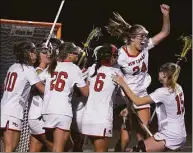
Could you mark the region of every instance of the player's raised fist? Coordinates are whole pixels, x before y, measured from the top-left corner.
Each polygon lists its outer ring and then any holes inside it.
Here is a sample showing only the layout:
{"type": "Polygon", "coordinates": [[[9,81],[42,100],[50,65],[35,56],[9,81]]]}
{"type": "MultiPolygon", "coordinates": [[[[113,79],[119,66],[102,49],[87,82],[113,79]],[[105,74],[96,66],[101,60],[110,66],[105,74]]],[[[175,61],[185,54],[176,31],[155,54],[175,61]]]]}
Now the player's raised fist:
{"type": "Polygon", "coordinates": [[[170,7],[168,5],[164,4],[160,5],[160,6],[162,14],[166,16],[170,14],[169,13],[170,7]]]}

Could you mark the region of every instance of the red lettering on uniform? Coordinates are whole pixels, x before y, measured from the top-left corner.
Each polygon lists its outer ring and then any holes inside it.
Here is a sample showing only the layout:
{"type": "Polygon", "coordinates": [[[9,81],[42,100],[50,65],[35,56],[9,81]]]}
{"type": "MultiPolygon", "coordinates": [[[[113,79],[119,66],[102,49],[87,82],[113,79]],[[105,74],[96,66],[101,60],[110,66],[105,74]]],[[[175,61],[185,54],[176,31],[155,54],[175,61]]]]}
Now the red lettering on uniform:
{"type": "Polygon", "coordinates": [[[17,76],[18,76],[16,72],[12,72],[12,74],[10,71],[6,77],[6,83],[4,89],[6,91],[12,92],[14,88],[17,78],[17,76]]]}
{"type": "Polygon", "coordinates": [[[177,106],[177,115],[178,115],[184,112],[184,102],[182,98],[183,94],[183,93],[178,94],[180,95],[176,95],[175,100],[176,98],[177,106]],[[181,107],[181,105],[182,105],[182,106],[181,107]]]}
{"type": "Polygon", "coordinates": [[[59,72],[54,72],[51,77],[53,78],[54,77],[56,78],[54,79],[50,82],[50,90],[54,90],[60,92],[64,90],[65,84],[65,79],[69,78],[68,77],[68,74],[65,72],[61,72],[57,73],[59,72]]]}
{"type": "Polygon", "coordinates": [[[107,76],[103,73],[98,73],[96,77],[95,86],[94,84],[94,89],[96,92],[100,92],[102,90],[104,83],[105,82],[101,79],[105,79],[106,77],[107,76]]]}

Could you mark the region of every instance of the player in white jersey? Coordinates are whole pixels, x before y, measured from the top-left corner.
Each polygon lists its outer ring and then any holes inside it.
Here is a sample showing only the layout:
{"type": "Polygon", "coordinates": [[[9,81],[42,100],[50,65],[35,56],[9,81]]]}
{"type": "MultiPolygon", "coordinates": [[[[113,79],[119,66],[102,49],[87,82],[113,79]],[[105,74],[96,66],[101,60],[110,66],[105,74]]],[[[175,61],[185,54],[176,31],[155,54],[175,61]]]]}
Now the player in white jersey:
{"type": "Polygon", "coordinates": [[[165,63],[160,67],[159,72],[159,80],[163,85],[163,87],[157,89],[149,95],[142,97],[137,96],[127,85],[127,83],[119,76],[114,76],[113,80],[117,83],[122,86],[126,93],[136,105],[151,104],[149,103],[155,102],[156,106],[156,110],[158,121],[158,132],[154,134],[154,136],[147,138],[149,139],[139,141],[137,146],[133,148],[134,152],[138,151],[142,151],[142,152],[146,151],[148,152],[152,151],[156,152],[157,151],[161,152],[167,150],[165,149],[174,150],[172,151],[182,148],[186,141],[186,132],[184,118],[185,111],[184,108],[184,96],[182,88],[177,82],[180,70],[179,66],[173,63],[165,63]]]}
{"type": "Polygon", "coordinates": [[[98,152],[100,151],[104,151],[102,152],[108,151],[108,147],[113,130],[113,100],[116,86],[112,80],[111,77],[112,74],[120,73],[121,75],[120,69],[114,68],[113,66],[117,59],[118,53],[117,54],[117,50],[114,46],[107,44],[104,45],[98,49],[97,54],[97,59],[96,64],[93,64],[91,68],[89,70],[88,76],[89,92],[89,96],[85,106],[82,118],[82,134],[84,134],[88,136],[94,146],[94,151],[98,152]]]}
{"type": "MultiPolygon", "coordinates": [[[[121,67],[127,80],[128,86],[132,89],[134,93],[141,97],[146,96],[147,94],[147,88],[151,82],[151,78],[148,72],[148,50],[152,48],[165,38],[167,37],[170,31],[169,8],[169,6],[164,4],[160,5],[163,16],[163,22],[162,29],[159,33],[152,37],[153,38],[148,39],[148,31],[141,25],[136,24],[131,26],[122,19],[122,17],[115,13],[117,19],[120,24],[112,21],[107,28],[111,34],[123,39],[127,43],[119,49],[118,63],[121,67]]],[[[148,125],[148,122],[150,118],[150,105],[139,106],[133,105],[144,124],[148,125]]],[[[121,128],[121,133],[120,144],[117,144],[117,148],[116,151],[125,151],[126,148],[129,142],[129,136],[130,130],[121,128]]],[[[144,139],[146,134],[141,126],[137,129],[136,134],[138,140],[144,139]]]]}
{"type": "Polygon", "coordinates": [[[36,50],[35,45],[31,42],[27,41],[23,41],[18,43],[14,45],[14,49],[13,50],[16,56],[16,63],[11,66],[8,70],[4,83],[4,91],[3,96],[1,100],[1,113],[0,128],[3,129],[2,133],[3,131],[4,151],[7,152],[13,152],[15,149],[19,141],[22,125],[23,116],[23,112],[26,107],[26,104],[31,86],[34,85],[42,94],[44,91],[44,86],[40,81],[39,77],[38,77],[34,68],[33,69],[33,65],[36,61],[36,50]]]}
{"type": "Polygon", "coordinates": [[[46,131],[46,135],[52,128],[53,140],[53,151],[60,152],[64,151],[64,149],[69,138],[70,132],[70,128],[72,120],[72,115],[71,96],[74,84],[76,85],[84,96],[88,96],[88,88],[83,78],[82,77],[82,73],[79,67],[74,64],[73,65],[73,61],[77,60],[78,53],[77,48],[73,43],[68,42],[64,42],[59,48],[58,61],[50,64],[51,69],[50,73],[50,77],[46,78],[46,84],[45,89],[48,90],[46,95],[44,95],[43,108],[42,110],[43,118],[45,122],[44,127],[46,131]]]}
{"type": "MultiPolygon", "coordinates": [[[[28,120],[30,131],[31,136],[30,137],[30,146],[29,151],[32,152],[40,152],[43,146],[43,144],[45,144],[48,150],[51,151],[52,151],[52,143],[46,139],[45,131],[43,128],[44,124],[41,113],[42,109],[43,95],[42,95],[35,90],[36,91],[32,91],[31,96],[29,99],[31,102],[31,103],[28,116],[28,120]]],[[[34,65],[36,68],[36,72],[40,75],[40,79],[43,78],[42,82],[43,81],[46,81],[43,79],[47,76],[43,76],[47,74],[48,73],[42,73],[43,70],[48,70],[46,69],[50,63],[52,59],[54,60],[56,52],[56,49],[57,51],[59,45],[61,44],[59,39],[53,38],[49,41],[52,43],[49,43],[48,47],[44,45],[46,40],[41,44],[40,44],[38,52],[38,59],[36,63],[34,65]],[[49,52],[52,52],[52,55],[50,56],[49,52]],[[51,47],[54,46],[55,46],[55,48],[51,47]],[[54,43],[53,41],[54,39],[54,43]]]]}

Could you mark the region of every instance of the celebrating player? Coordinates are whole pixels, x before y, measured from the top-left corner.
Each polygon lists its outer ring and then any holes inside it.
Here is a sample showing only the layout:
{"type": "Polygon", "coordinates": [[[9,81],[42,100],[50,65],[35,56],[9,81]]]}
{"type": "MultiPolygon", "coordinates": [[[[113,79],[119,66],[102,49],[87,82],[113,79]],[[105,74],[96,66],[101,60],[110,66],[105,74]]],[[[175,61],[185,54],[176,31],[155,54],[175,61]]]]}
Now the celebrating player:
{"type": "Polygon", "coordinates": [[[115,74],[115,72],[120,73],[120,70],[112,67],[116,61],[118,55],[116,47],[112,45],[107,44],[100,47],[97,52],[97,59],[96,64],[92,64],[94,65],[89,69],[88,79],[89,89],[89,96],[85,106],[82,118],[82,133],[88,136],[94,146],[94,151],[99,152],[103,152],[108,151],[108,147],[111,136],[112,138],[113,122],[113,101],[112,101],[114,93],[116,86],[112,80],[111,77],[112,74],[115,74]]]}
{"type": "Polygon", "coordinates": [[[60,152],[64,151],[64,148],[69,138],[69,132],[72,120],[72,114],[71,97],[73,86],[76,85],[84,96],[88,96],[88,88],[83,78],[82,77],[82,73],[78,66],[72,63],[77,60],[78,53],[77,48],[73,43],[68,42],[64,42],[59,48],[58,61],[50,64],[49,68],[49,72],[51,76],[46,78],[46,85],[45,89],[48,90],[46,95],[44,95],[43,108],[42,110],[43,118],[45,121],[44,128],[46,129],[46,133],[49,132],[49,129],[52,129],[53,135],[53,152],[60,152]]]}
{"type": "Polygon", "coordinates": [[[161,152],[167,150],[165,149],[174,150],[172,151],[182,148],[186,141],[186,132],[184,118],[185,111],[184,108],[184,96],[182,88],[177,82],[180,70],[179,66],[173,63],[165,63],[160,67],[159,72],[159,80],[163,85],[163,87],[157,89],[152,93],[144,97],[140,97],[133,93],[129,87],[128,87],[126,82],[118,75],[113,77],[113,80],[117,83],[122,86],[122,87],[126,93],[137,106],[140,106],[145,104],[149,104],[155,101],[156,105],[156,111],[158,119],[158,132],[152,137],[147,138],[149,139],[139,141],[137,146],[133,148],[133,152],[141,151],[144,152],[157,151],[161,152]]]}
{"type": "MultiPolygon", "coordinates": [[[[28,117],[28,121],[31,135],[30,140],[30,147],[29,151],[32,152],[40,152],[42,148],[43,144],[45,144],[46,145],[48,150],[51,151],[53,147],[51,142],[47,140],[45,135],[45,131],[43,128],[44,122],[43,122],[41,113],[42,109],[43,95],[40,94],[35,91],[36,92],[33,92],[30,99],[32,99],[29,111],[28,117]]],[[[38,56],[39,58],[35,64],[37,73],[40,74],[40,79],[43,78],[43,79],[47,76],[42,76],[46,74],[41,72],[46,69],[50,63],[52,59],[56,58],[55,57],[56,51],[58,47],[60,44],[60,40],[53,38],[50,40],[51,44],[50,42],[48,46],[49,47],[45,46],[45,42],[41,44],[38,56]],[[52,52],[52,54],[50,58],[49,52],[52,52]],[[52,47],[54,43],[55,45],[56,46],[52,47]]],[[[44,80],[43,80],[41,81],[46,81],[44,80]]]]}
{"type": "Polygon", "coordinates": [[[33,65],[36,61],[37,56],[36,55],[36,50],[35,45],[31,42],[27,41],[23,41],[18,43],[14,45],[14,49],[13,49],[16,56],[16,63],[15,63],[11,66],[10,67],[7,73],[4,83],[4,91],[3,96],[1,100],[1,122],[0,126],[3,130],[4,151],[7,152],[13,152],[15,149],[19,141],[22,126],[23,112],[26,106],[26,104],[30,90],[31,86],[34,85],[42,94],[44,91],[44,86],[40,81],[39,77],[38,77],[34,68],[33,69],[33,65]]]}
{"type": "MultiPolygon", "coordinates": [[[[121,23],[119,24],[113,21],[108,25],[107,29],[111,34],[119,37],[123,39],[127,43],[119,49],[118,63],[121,67],[127,80],[127,84],[132,90],[138,96],[142,97],[147,95],[147,88],[151,82],[151,78],[148,72],[148,50],[152,48],[165,38],[167,37],[170,31],[169,8],[169,6],[165,4],[160,5],[161,11],[163,15],[163,21],[162,30],[152,38],[148,39],[148,31],[141,25],[136,24],[132,26],[125,22],[121,16],[115,13],[116,19],[121,23]]],[[[140,106],[136,106],[134,103],[134,108],[136,109],[139,116],[145,125],[147,125],[150,118],[150,105],[148,104],[140,106]]],[[[125,151],[126,148],[129,142],[129,134],[128,129],[126,130],[122,128],[121,131],[121,137],[116,146],[116,151],[125,151]]],[[[146,134],[141,126],[140,126],[136,132],[138,140],[144,139],[146,134]]]]}

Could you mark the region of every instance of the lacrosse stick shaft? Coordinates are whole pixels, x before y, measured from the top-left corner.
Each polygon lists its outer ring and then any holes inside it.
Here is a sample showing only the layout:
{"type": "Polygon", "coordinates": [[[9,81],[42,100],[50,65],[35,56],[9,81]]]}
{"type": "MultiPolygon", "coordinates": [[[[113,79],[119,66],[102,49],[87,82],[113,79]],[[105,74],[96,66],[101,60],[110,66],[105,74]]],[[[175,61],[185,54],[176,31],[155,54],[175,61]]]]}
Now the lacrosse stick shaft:
{"type": "MultiPolygon", "coordinates": [[[[142,125],[146,131],[150,136],[154,136],[153,135],[147,127],[140,118],[134,109],[132,105],[131,105],[129,100],[127,96],[126,95],[125,91],[123,89],[121,93],[121,94],[125,100],[127,105],[131,108],[132,113],[135,114],[138,120],[142,125]],[[124,94],[122,93],[124,92],[124,93],[124,94]]],[[[120,86],[119,87],[120,89],[120,86]]]]}
{"type": "Polygon", "coordinates": [[[64,3],[65,1],[66,0],[62,0],[62,2],[61,3],[58,11],[53,24],[47,39],[45,45],[47,46],[49,41],[51,37],[55,26],[61,11],[64,3]]]}
{"type": "Polygon", "coordinates": [[[81,64],[83,60],[86,55],[86,52],[83,52],[81,57],[78,63],[78,66],[80,66],[80,64],[81,64]]]}
{"type": "MultiPolygon", "coordinates": [[[[155,108],[149,121],[148,124],[151,124],[154,117],[156,113],[156,108],[155,108]]],[[[156,107],[156,106],[155,105],[155,107],[156,107]]]]}

